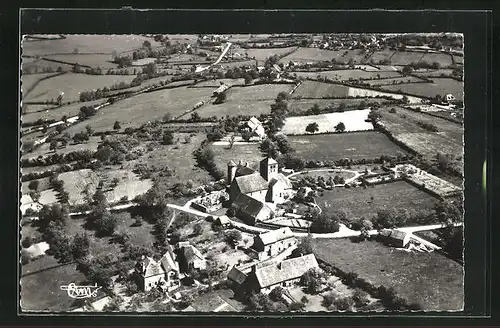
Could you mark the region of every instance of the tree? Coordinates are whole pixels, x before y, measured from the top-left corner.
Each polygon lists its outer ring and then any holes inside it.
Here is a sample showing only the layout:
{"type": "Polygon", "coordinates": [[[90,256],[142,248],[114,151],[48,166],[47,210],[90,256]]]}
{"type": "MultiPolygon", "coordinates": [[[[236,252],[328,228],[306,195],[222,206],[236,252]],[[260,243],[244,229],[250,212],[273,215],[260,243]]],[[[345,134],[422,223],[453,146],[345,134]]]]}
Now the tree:
{"type": "Polygon", "coordinates": [[[242,239],[242,235],[240,231],[235,229],[231,229],[233,230],[226,231],[224,235],[226,242],[233,246],[236,246],[242,239]]]}
{"type": "Polygon", "coordinates": [[[352,300],[353,298],[354,303],[357,307],[361,307],[366,305],[369,303],[368,294],[364,291],[362,289],[356,288],[353,294],[352,300]]]}
{"type": "Polygon", "coordinates": [[[31,190],[35,190],[34,191],[38,190],[39,184],[39,180],[33,180],[28,184],[28,188],[31,190]]]}
{"type": "Polygon", "coordinates": [[[294,251],[295,254],[301,256],[301,255],[305,255],[313,253],[313,240],[312,235],[309,234],[307,237],[302,239],[297,246],[297,247],[294,251]]]}
{"type": "Polygon", "coordinates": [[[196,235],[201,235],[202,231],[203,233],[203,229],[201,225],[201,224],[198,223],[193,226],[193,234],[196,235]]]}
{"type": "Polygon", "coordinates": [[[401,100],[402,103],[404,104],[408,104],[409,102],[409,100],[407,96],[405,95],[404,95],[401,100]]]}
{"type": "Polygon", "coordinates": [[[305,304],[301,302],[294,302],[289,305],[289,310],[292,311],[304,311],[305,309],[305,304]]]}
{"type": "Polygon", "coordinates": [[[317,294],[320,290],[322,285],[325,278],[325,277],[324,273],[317,269],[312,268],[307,271],[301,276],[300,280],[300,284],[305,287],[306,291],[311,294],[317,294]]]}
{"type": "Polygon", "coordinates": [[[163,144],[166,145],[172,145],[174,142],[174,136],[172,132],[168,130],[164,132],[163,137],[163,144]]]}
{"type": "Polygon", "coordinates": [[[411,66],[407,65],[403,67],[402,72],[403,74],[407,75],[412,73],[413,69],[411,66]]]}
{"type": "Polygon", "coordinates": [[[338,217],[334,214],[329,215],[324,212],[320,214],[316,214],[310,227],[310,231],[316,233],[331,233],[339,231],[340,227],[339,221],[338,217]]]}
{"type": "Polygon", "coordinates": [[[84,234],[79,234],[75,235],[72,241],[71,248],[72,255],[76,262],[77,261],[85,257],[89,254],[89,251],[90,241],[86,233],[82,233],[84,234]]]}
{"type": "Polygon", "coordinates": [[[271,291],[269,295],[270,297],[273,301],[279,301],[282,299],[284,291],[282,287],[278,286],[279,287],[276,287],[271,291]]]}
{"type": "Polygon", "coordinates": [[[335,127],[335,131],[338,132],[342,133],[343,132],[345,131],[345,126],[343,122],[339,122],[335,127]]]}
{"type": "Polygon", "coordinates": [[[120,124],[120,122],[116,121],[115,120],[115,124],[113,126],[113,130],[120,130],[122,128],[120,124]]]}
{"type": "Polygon", "coordinates": [[[197,122],[201,121],[201,117],[198,112],[195,112],[191,114],[191,119],[193,122],[197,122]]]}
{"type": "Polygon", "coordinates": [[[116,229],[117,225],[117,220],[116,216],[108,211],[105,211],[95,222],[96,227],[96,231],[99,235],[104,236],[112,236],[116,229]]]}
{"type": "Polygon", "coordinates": [[[87,125],[85,126],[86,132],[89,136],[92,136],[94,134],[94,130],[93,129],[90,125],[87,125]]]}
{"type": "Polygon", "coordinates": [[[247,73],[247,74],[244,75],[244,83],[247,85],[251,83],[253,79],[251,75],[247,73]]]}
{"type": "Polygon", "coordinates": [[[250,311],[263,311],[270,312],[274,310],[274,307],[272,302],[269,296],[265,294],[261,293],[257,293],[259,294],[252,295],[249,300],[248,309],[250,311]]]}
{"type": "Polygon", "coordinates": [[[214,104],[222,104],[227,98],[227,96],[225,92],[221,92],[216,95],[216,101],[215,99],[214,104]]]}
{"type": "Polygon", "coordinates": [[[233,146],[235,141],[235,135],[233,135],[235,134],[231,135],[229,142],[229,148],[230,150],[233,146]]]}
{"type": "Polygon", "coordinates": [[[321,109],[317,103],[315,103],[309,110],[311,114],[316,115],[320,114],[321,113],[321,109]]]}
{"type": "Polygon", "coordinates": [[[55,222],[58,225],[63,226],[68,218],[69,216],[69,212],[67,207],[57,203],[49,205],[44,205],[40,211],[39,216],[39,221],[42,229],[48,227],[51,222],[55,222]]]}
{"type": "Polygon", "coordinates": [[[306,130],[306,132],[313,134],[318,131],[319,131],[319,128],[318,123],[314,122],[313,122],[309,124],[308,124],[305,130],[306,130]]]}
{"type": "Polygon", "coordinates": [[[242,139],[247,142],[249,142],[253,135],[253,133],[249,131],[243,131],[241,134],[242,139]]]}
{"type": "Polygon", "coordinates": [[[265,138],[261,143],[259,147],[261,152],[264,157],[270,157],[275,159],[278,158],[279,154],[278,146],[269,138],[265,138]]]}
{"type": "Polygon", "coordinates": [[[56,150],[58,145],[58,141],[56,139],[52,139],[54,140],[51,140],[49,149],[52,150],[56,151],[54,150],[56,150]]]}
{"type": "Polygon", "coordinates": [[[172,120],[172,115],[170,113],[166,113],[163,118],[163,122],[168,122],[172,120]]]}
{"type": "Polygon", "coordinates": [[[454,223],[463,222],[463,216],[462,212],[459,207],[446,200],[443,200],[435,204],[434,209],[438,222],[446,225],[450,225],[454,223]]]}
{"type": "Polygon", "coordinates": [[[368,119],[372,122],[374,123],[378,122],[381,118],[382,117],[379,111],[375,109],[372,109],[368,115],[368,119]]]}

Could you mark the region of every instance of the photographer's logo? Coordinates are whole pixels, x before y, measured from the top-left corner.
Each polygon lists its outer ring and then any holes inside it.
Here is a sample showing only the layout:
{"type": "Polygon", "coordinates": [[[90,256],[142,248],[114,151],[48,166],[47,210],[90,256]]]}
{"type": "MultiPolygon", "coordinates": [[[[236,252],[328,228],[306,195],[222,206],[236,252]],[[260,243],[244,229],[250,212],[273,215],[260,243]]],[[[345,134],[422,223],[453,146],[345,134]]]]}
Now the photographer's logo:
{"type": "Polygon", "coordinates": [[[94,286],[78,286],[73,283],[68,284],[70,285],[66,285],[60,286],[60,289],[66,291],[69,297],[77,299],[81,299],[93,297],[96,297],[98,292],[101,287],[98,287],[96,283],[94,286]]]}

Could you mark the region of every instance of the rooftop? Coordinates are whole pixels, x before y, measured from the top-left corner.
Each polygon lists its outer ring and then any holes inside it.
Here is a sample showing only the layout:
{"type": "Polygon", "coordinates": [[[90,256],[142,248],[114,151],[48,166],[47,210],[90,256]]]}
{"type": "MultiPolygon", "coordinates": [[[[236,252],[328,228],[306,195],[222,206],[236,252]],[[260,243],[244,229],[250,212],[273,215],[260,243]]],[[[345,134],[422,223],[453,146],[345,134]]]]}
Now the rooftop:
{"type": "Polygon", "coordinates": [[[311,269],[319,269],[317,261],[313,253],[307,255],[283,261],[276,265],[270,265],[255,269],[255,276],[261,288],[269,287],[282,282],[298,278],[311,269]]]}
{"type": "Polygon", "coordinates": [[[264,245],[267,245],[275,243],[279,241],[294,237],[293,233],[289,227],[285,227],[275,230],[274,230],[264,233],[261,234],[256,237],[260,239],[264,245]]]}
{"type": "MultiPolygon", "coordinates": [[[[268,188],[268,183],[259,173],[254,171],[253,173],[241,176],[237,176],[234,180],[236,184],[237,184],[239,188],[241,193],[246,194],[258,191],[267,190],[268,188]]],[[[250,167],[246,169],[251,170],[250,167]]]]}

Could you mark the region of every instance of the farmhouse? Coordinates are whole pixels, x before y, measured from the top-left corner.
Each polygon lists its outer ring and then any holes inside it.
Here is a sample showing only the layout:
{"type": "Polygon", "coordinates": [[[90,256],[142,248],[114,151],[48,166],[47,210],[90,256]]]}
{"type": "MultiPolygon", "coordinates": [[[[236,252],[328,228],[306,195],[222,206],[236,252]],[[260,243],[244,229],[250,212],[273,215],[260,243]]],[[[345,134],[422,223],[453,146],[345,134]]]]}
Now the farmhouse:
{"type": "Polygon", "coordinates": [[[265,136],[265,130],[261,122],[255,117],[251,117],[246,123],[246,125],[252,134],[262,138],[265,136]]]}
{"type": "Polygon", "coordinates": [[[290,196],[293,188],[289,179],[278,171],[278,164],[273,158],[265,158],[260,163],[260,168],[259,173],[246,165],[239,164],[238,167],[232,160],[228,164],[228,180],[230,184],[230,198],[233,202],[240,194],[244,194],[262,202],[277,203],[281,203],[287,200],[290,196]]]}
{"type": "Polygon", "coordinates": [[[411,234],[398,230],[393,230],[385,229],[380,232],[380,237],[382,241],[386,243],[395,247],[402,248],[408,246],[410,239],[411,234]]]}
{"type": "Polygon", "coordinates": [[[256,266],[252,267],[252,271],[249,275],[248,280],[249,288],[255,292],[269,293],[276,287],[289,287],[296,283],[300,280],[301,276],[311,269],[319,269],[317,261],[313,253],[307,255],[282,261],[281,263],[264,266],[260,267],[256,266]]]}
{"type": "Polygon", "coordinates": [[[289,227],[285,227],[280,229],[274,230],[255,236],[252,248],[256,253],[258,259],[262,261],[275,256],[279,254],[290,247],[295,246],[298,242],[294,235],[289,227]]]}
{"type": "Polygon", "coordinates": [[[253,225],[258,221],[265,221],[269,219],[272,215],[273,211],[268,205],[247,195],[243,194],[239,194],[233,202],[233,205],[236,209],[236,216],[248,224],[253,225]]]}
{"type": "Polygon", "coordinates": [[[170,291],[180,287],[179,272],[179,266],[175,261],[173,252],[169,249],[158,262],[151,257],[147,257],[143,256],[137,263],[135,268],[139,278],[139,287],[146,292],[153,288],[158,287],[165,291],[170,291]]]}
{"type": "Polygon", "coordinates": [[[214,89],[213,96],[216,96],[220,94],[225,92],[228,88],[229,90],[229,86],[225,84],[221,84],[215,91],[214,89]]]}
{"type": "Polygon", "coordinates": [[[207,266],[207,262],[205,258],[197,248],[192,245],[186,245],[180,249],[180,264],[183,272],[187,272],[197,270],[204,270],[207,266]]]}

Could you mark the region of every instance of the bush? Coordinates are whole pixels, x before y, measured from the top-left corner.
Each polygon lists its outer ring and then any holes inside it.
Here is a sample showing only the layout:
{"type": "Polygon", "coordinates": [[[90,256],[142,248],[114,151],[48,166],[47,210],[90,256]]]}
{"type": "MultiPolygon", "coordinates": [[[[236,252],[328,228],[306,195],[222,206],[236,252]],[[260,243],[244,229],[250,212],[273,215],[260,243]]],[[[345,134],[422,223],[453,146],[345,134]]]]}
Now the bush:
{"type": "Polygon", "coordinates": [[[282,287],[278,286],[279,287],[276,287],[271,291],[269,295],[270,297],[273,301],[279,301],[282,299],[284,291],[282,287]]]}
{"type": "Polygon", "coordinates": [[[33,243],[32,237],[28,236],[22,240],[22,244],[21,242],[23,248],[29,248],[33,243]]]}

